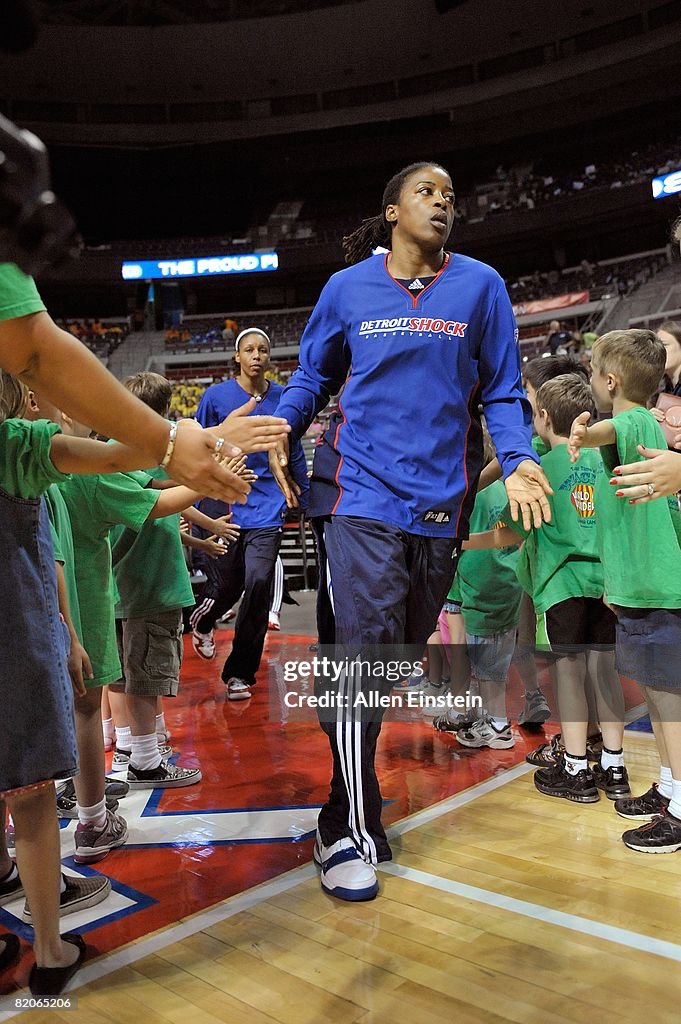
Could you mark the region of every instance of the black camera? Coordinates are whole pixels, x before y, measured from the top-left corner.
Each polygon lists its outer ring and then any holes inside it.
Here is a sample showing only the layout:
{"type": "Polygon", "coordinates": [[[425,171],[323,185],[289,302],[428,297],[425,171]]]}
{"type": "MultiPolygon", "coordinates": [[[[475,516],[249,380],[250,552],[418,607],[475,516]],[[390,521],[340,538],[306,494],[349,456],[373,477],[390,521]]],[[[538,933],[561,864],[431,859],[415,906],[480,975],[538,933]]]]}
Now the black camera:
{"type": "Polygon", "coordinates": [[[56,197],[50,187],[49,159],[44,144],[31,132],[21,129],[0,114],[0,262],[15,262],[25,273],[35,276],[47,267],[57,265],[77,256],[83,245],[72,216],[56,197]]]}

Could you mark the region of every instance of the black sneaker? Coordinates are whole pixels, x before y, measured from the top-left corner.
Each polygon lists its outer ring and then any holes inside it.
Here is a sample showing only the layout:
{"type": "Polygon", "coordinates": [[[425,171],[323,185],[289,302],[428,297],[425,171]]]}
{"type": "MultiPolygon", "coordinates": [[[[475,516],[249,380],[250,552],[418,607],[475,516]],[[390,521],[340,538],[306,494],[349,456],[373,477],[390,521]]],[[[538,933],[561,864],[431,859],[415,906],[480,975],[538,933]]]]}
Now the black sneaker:
{"type": "MultiPolygon", "coordinates": [[[[59,818],[74,819],[78,819],[77,803],[75,791],[69,796],[66,791],[57,797],[57,810],[59,818]]],[[[117,799],[106,795],[106,808],[115,812],[118,808],[119,804],[117,799]]]]}
{"type": "Polygon", "coordinates": [[[592,772],[584,769],[573,775],[567,771],[562,760],[552,767],[542,768],[534,773],[534,783],[538,791],[546,795],[563,798],[582,803],[594,803],[599,801],[599,794],[592,772]]]}
{"type": "Polygon", "coordinates": [[[625,832],[622,836],[622,840],[627,847],[638,852],[649,853],[671,853],[681,850],[681,821],[667,812],[657,816],[648,823],[637,828],[625,832]]]}
{"type": "Polygon", "coordinates": [[[631,793],[627,771],[625,767],[610,767],[604,770],[600,764],[596,763],[591,768],[596,786],[603,791],[608,798],[612,800],[616,800],[630,795],[631,793]]]}
{"type": "Polygon", "coordinates": [[[540,768],[550,768],[556,765],[562,757],[565,749],[562,742],[562,734],[558,733],[548,743],[544,743],[534,750],[527,754],[525,760],[530,764],[540,768]]]}
{"type": "Polygon", "coordinates": [[[25,893],[19,875],[15,871],[16,866],[13,861],[12,867],[6,876],[0,879],[0,907],[25,893]]]}
{"type": "Polygon", "coordinates": [[[475,720],[471,718],[470,714],[461,713],[457,713],[450,717],[449,713],[443,713],[433,719],[433,727],[438,731],[450,732],[457,733],[461,730],[470,728],[475,720]]]}
{"type": "MultiPolygon", "coordinates": [[[[125,797],[129,791],[129,785],[124,781],[105,776],[105,794],[106,798],[111,798],[115,800],[119,800],[125,797]]],[[[59,795],[68,797],[70,799],[75,799],[75,786],[73,780],[69,779],[60,791],[59,795]]]]}
{"type": "Polygon", "coordinates": [[[616,812],[622,817],[634,820],[649,820],[658,815],[665,814],[671,801],[659,792],[658,783],[652,783],[651,788],[639,797],[634,798],[617,800],[614,805],[616,812]]]}
{"type": "Polygon", "coordinates": [[[128,783],[132,789],[173,788],[181,788],[193,785],[201,781],[202,775],[200,768],[183,768],[178,765],[174,765],[166,761],[162,761],[157,768],[146,770],[139,769],[130,764],[128,770],[128,783]]]}

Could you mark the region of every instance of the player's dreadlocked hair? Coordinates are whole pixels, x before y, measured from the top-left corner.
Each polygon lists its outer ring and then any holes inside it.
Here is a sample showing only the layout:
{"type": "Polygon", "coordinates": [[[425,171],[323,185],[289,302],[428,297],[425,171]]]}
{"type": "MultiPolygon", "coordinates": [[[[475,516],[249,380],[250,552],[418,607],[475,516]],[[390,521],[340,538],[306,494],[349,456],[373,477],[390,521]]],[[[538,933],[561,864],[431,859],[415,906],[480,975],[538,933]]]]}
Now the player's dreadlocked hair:
{"type": "Polygon", "coordinates": [[[381,213],[374,217],[363,220],[359,228],[341,240],[346,264],[355,264],[369,257],[376,246],[390,248],[392,227],[385,218],[386,206],[398,203],[404,183],[409,176],[422,168],[434,166],[444,170],[439,164],[427,160],[408,165],[394,175],[386,185],[382,200],[381,213]]]}

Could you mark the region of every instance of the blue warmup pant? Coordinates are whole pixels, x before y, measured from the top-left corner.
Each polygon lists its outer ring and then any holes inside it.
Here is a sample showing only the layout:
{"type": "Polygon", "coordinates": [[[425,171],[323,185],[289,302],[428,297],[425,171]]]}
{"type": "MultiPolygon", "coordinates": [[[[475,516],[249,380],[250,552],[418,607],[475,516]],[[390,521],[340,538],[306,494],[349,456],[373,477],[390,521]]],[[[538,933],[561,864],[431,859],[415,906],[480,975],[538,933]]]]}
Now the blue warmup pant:
{"type": "MultiPolygon", "coordinates": [[[[453,538],[430,538],[408,533],[379,521],[350,516],[335,516],[315,522],[319,558],[318,623],[320,650],[327,654],[326,645],[351,645],[366,656],[381,657],[381,650],[392,657],[404,645],[413,645],[420,655],[435,627],[455,572],[461,542],[453,538]]],[[[349,707],[334,716],[320,716],[320,723],[329,739],[334,763],[329,798],[319,814],[318,826],[323,844],[329,846],[346,836],[352,838],[364,858],[372,864],[391,859],[391,851],[381,821],[382,798],[375,768],[376,745],[381,729],[382,711],[353,709],[353,696],[365,680],[345,677],[338,685],[348,698],[349,707]]],[[[394,683],[384,682],[384,694],[394,683]]]]}

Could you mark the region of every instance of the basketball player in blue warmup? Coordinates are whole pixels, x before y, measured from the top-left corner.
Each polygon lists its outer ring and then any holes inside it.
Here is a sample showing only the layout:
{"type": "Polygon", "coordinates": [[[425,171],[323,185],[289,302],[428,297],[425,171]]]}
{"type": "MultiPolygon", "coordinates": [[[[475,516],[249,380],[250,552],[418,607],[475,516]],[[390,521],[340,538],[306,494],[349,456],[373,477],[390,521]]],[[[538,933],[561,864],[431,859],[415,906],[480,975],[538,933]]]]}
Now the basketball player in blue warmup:
{"type": "MultiPolygon", "coordinates": [[[[551,492],[531,445],[531,412],[521,386],[516,326],[504,282],[491,267],[444,249],[454,218],[454,195],[449,174],[441,166],[423,162],[406,167],[387,183],[380,216],[368,220],[344,241],[347,262],[354,265],[330,277],[301,339],[300,365],[287,384],[276,412],[291,424],[291,441],[298,439],[330,397],[344,385],[337,412],[315,453],[310,506],[323,544],[318,623],[321,644],[412,645],[421,650],[435,625],[454,574],[461,541],[465,539],[482,461],[482,434],[478,407],[482,405],[502,468],[513,517],[537,525],[550,518],[547,496],[551,492]],[[371,256],[377,245],[390,251],[371,256]]],[[[324,891],[344,900],[365,900],[378,894],[375,864],[390,859],[391,852],[381,821],[381,795],[374,764],[381,714],[347,711],[322,724],[334,754],[330,796],[319,816],[315,854],[324,891]]],[[[290,505],[297,504],[296,486],[287,468],[287,446],[282,445],[270,462],[290,505]]],[[[350,708],[356,683],[350,671],[343,683],[350,708]]]]}

